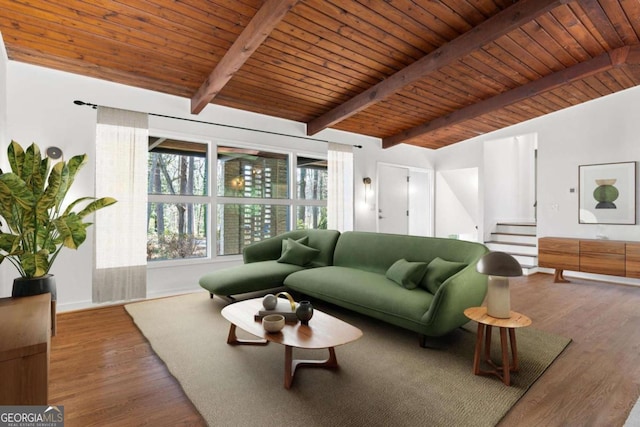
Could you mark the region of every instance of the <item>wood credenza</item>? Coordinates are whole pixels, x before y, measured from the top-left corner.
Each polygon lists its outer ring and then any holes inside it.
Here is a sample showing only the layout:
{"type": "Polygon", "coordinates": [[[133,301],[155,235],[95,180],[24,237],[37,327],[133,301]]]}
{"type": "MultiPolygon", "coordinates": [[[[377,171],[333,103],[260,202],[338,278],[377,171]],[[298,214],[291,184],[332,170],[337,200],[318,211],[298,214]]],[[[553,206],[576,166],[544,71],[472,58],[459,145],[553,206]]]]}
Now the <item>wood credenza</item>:
{"type": "Polygon", "coordinates": [[[46,405],[48,401],[48,382],[50,351],[51,321],[51,306],[50,293],[26,297],[0,299],[0,405],[46,405]]]}
{"type": "Polygon", "coordinates": [[[559,282],[567,282],[563,275],[563,270],[636,278],[640,278],[640,242],[633,241],[548,237],[541,237],[538,242],[538,263],[540,267],[555,268],[555,274],[554,281],[559,282]]]}

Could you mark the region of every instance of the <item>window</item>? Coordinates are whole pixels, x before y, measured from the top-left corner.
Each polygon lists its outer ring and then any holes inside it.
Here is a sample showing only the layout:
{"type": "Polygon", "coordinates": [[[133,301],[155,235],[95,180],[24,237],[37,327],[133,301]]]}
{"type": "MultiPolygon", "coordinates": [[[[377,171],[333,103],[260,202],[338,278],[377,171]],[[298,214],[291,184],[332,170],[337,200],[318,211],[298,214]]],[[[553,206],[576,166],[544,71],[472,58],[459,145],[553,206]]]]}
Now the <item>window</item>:
{"type": "Polygon", "coordinates": [[[180,141],[153,137],[149,139],[148,172],[148,190],[149,198],[147,218],[147,260],[161,260],[206,257],[208,253],[207,230],[209,200],[207,196],[208,177],[207,162],[207,144],[180,141]]]}
{"type": "Polygon", "coordinates": [[[239,254],[249,244],[277,235],[289,230],[289,155],[258,150],[246,149],[224,146],[219,146],[217,152],[217,193],[218,197],[217,216],[217,255],[239,254]]]}
{"type": "Polygon", "coordinates": [[[327,183],[328,179],[327,170],[327,161],[324,159],[317,159],[297,156],[297,194],[298,204],[296,207],[296,229],[327,229],[327,211],[326,207],[327,193],[327,183]]]}
{"type": "Polygon", "coordinates": [[[170,260],[241,254],[245,246],[293,229],[326,228],[327,160],[297,155],[293,153],[283,153],[221,145],[215,150],[215,176],[209,175],[207,144],[153,137],[149,139],[148,180],[149,205],[148,212],[148,260],[170,260]],[[214,230],[215,242],[207,234],[208,229],[214,230]],[[207,192],[214,177],[213,195],[207,192]]]}

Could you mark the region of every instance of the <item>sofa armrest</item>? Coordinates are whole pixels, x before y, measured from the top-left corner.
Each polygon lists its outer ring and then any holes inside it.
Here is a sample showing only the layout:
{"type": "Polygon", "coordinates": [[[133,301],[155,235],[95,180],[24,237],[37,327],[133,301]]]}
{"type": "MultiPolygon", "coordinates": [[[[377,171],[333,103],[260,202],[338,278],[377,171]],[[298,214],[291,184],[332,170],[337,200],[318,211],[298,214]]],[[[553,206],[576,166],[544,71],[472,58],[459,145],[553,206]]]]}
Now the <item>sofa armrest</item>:
{"type": "Polygon", "coordinates": [[[245,264],[249,263],[265,261],[278,259],[281,255],[282,249],[282,240],[287,237],[278,236],[270,238],[257,242],[245,247],[243,251],[243,259],[245,264]]]}
{"type": "Polygon", "coordinates": [[[470,321],[463,313],[466,308],[481,305],[487,292],[487,276],[481,274],[476,271],[476,263],[473,263],[445,281],[438,290],[430,307],[421,320],[428,326],[429,331],[424,333],[430,336],[440,336],[470,321]]]}

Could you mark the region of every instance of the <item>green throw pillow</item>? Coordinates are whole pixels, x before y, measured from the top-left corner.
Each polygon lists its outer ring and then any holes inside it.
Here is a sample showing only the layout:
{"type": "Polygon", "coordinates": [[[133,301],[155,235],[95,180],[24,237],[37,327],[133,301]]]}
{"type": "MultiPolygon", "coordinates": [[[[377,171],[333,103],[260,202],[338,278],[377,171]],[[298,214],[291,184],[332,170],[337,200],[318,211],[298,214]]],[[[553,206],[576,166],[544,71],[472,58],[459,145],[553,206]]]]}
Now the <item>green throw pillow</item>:
{"type": "Polygon", "coordinates": [[[393,264],[386,272],[386,277],[407,289],[415,289],[423,278],[427,268],[427,264],[423,262],[409,262],[405,259],[400,259],[393,264]]]}
{"type": "Polygon", "coordinates": [[[437,257],[428,264],[425,277],[426,287],[431,293],[435,294],[439,288],[446,280],[466,267],[465,263],[449,261],[437,257]]]}
{"type": "MultiPolygon", "coordinates": [[[[306,246],[308,246],[308,242],[309,238],[308,236],[303,236],[302,238],[294,240],[297,242],[302,244],[306,246]]],[[[288,246],[287,245],[289,239],[283,239],[282,242],[282,249],[281,254],[282,256],[285,252],[288,246]]]]}
{"type": "Polygon", "coordinates": [[[287,247],[277,262],[291,264],[300,266],[304,266],[313,260],[320,251],[309,247],[290,238],[287,241],[287,247]]]}

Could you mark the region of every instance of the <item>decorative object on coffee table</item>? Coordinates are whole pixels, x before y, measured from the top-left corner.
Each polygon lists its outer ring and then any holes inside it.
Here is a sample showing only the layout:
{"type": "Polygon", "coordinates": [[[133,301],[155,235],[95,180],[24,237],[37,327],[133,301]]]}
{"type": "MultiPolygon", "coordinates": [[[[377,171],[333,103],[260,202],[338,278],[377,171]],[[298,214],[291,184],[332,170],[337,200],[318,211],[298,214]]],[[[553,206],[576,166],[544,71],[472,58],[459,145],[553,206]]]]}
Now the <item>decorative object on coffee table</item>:
{"type": "Polygon", "coordinates": [[[284,327],[285,323],[285,319],[283,315],[277,314],[272,314],[263,317],[262,322],[263,327],[267,332],[271,333],[275,333],[280,331],[284,327]]]}
{"type": "Polygon", "coordinates": [[[491,316],[497,318],[510,318],[510,295],[508,277],[522,276],[522,269],[518,261],[510,255],[503,252],[490,252],[482,257],[478,262],[476,267],[478,272],[489,276],[488,280],[487,301],[487,313],[491,316]]]}
{"type": "Polygon", "coordinates": [[[510,312],[509,318],[498,318],[488,315],[486,307],[473,307],[465,310],[464,313],[468,318],[477,322],[478,326],[473,366],[473,371],[475,375],[495,375],[502,379],[503,383],[508,386],[511,384],[510,376],[510,372],[516,372],[518,369],[517,346],[515,332],[515,328],[525,327],[531,325],[531,319],[524,315],[513,311],[510,312]],[[494,326],[498,327],[500,331],[501,351],[502,365],[495,364],[491,359],[491,347],[492,327],[494,326]],[[485,346],[484,356],[485,362],[493,368],[492,370],[481,370],[480,366],[483,338],[485,342],[485,346]],[[509,340],[511,345],[512,361],[509,360],[507,337],[507,330],[509,334],[509,340]]]}
{"type": "Polygon", "coordinates": [[[277,295],[269,294],[265,295],[262,300],[262,308],[255,315],[255,321],[261,321],[266,315],[278,314],[283,316],[286,322],[297,322],[298,318],[296,312],[297,304],[289,293],[283,291],[276,294],[277,295]],[[281,296],[285,297],[287,299],[279,298],[281,296]]]}
{"type": "Polygon", "coordinates": [[[303,325],[308,325],[309,320],[312,318],[314,309],[310,301],[300,301],[296,310],[296,315],[303,325]]]}

